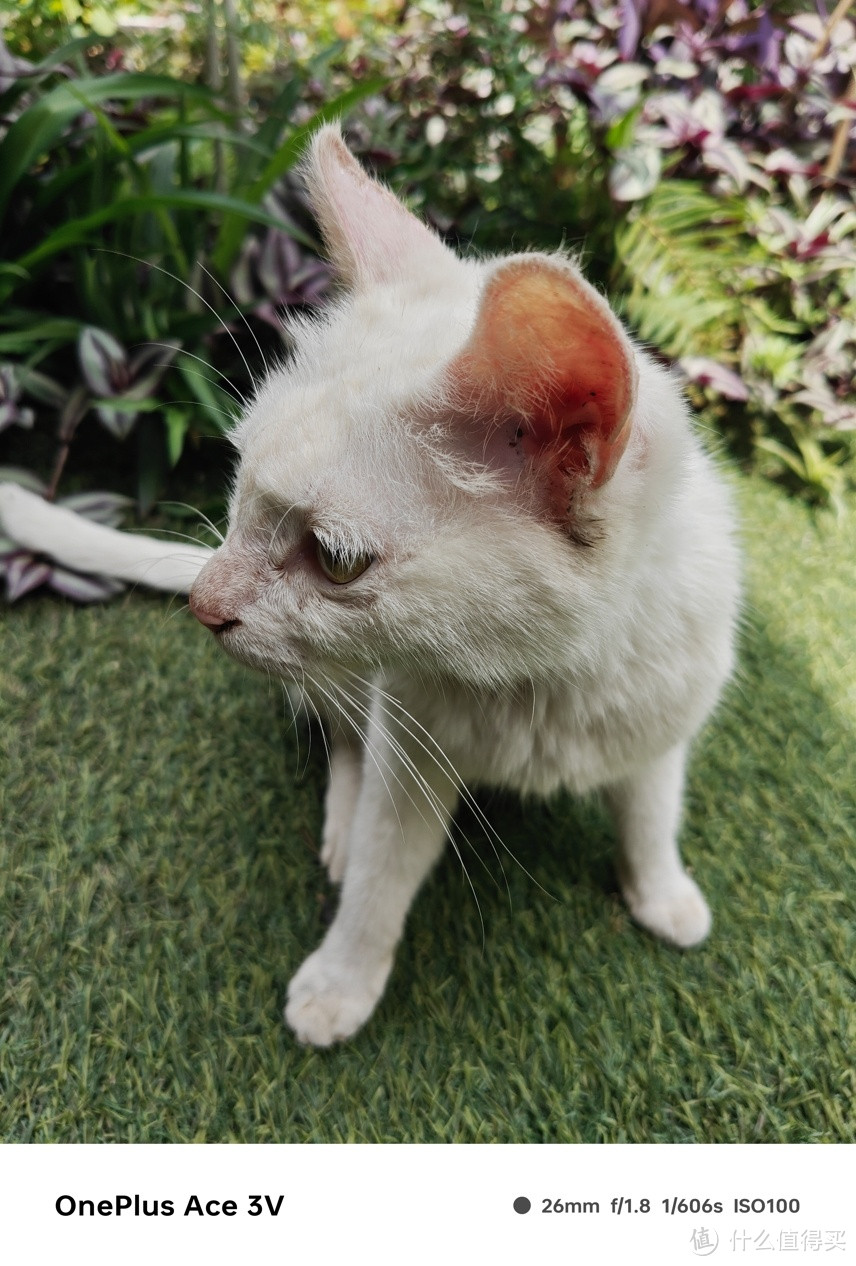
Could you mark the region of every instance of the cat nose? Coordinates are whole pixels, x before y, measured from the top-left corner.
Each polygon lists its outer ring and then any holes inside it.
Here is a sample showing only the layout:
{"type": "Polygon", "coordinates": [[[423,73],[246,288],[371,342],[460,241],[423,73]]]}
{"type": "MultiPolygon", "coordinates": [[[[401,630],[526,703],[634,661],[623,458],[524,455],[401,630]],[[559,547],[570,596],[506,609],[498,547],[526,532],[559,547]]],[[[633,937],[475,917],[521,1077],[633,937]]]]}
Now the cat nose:
{"type": "Polygon", "coordinates": [[[191,592],[189,606],[192,613],[206,628],[216,634],[239,625],[241,620],[227,617],[203,607],[191,592]]]}

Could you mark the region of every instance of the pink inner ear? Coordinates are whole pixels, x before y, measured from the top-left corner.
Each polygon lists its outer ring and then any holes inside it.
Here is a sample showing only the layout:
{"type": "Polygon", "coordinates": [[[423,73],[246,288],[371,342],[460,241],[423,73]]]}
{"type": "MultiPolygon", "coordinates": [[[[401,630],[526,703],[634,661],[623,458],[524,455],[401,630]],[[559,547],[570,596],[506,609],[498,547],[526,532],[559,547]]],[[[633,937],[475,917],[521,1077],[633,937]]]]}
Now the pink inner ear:
{"type": "Polygon", "coordinates": [[[611,477],[628,441],[637,375],[628,338],[602,298],[567,264],[540,256],[520,257],[501,267],[487,285],[471,340],[453,366],[453,374],[469,399],[488,404],[495,414],[518,415],[524,420],[523,453],[540,461],[552,476],[553,492],[566,505],[567,482],[583,480],[588,487],[599,487],[611,477]]]}
{"type": "Polygon", "coordinates": [[[323,128],[315,135],[305,173],[308,187],[334,267],[344,281],[353,286],[365,286],[399,280],[424,268],[448,267],[452,255],[436,236],[403,206],[389,190],[368,175],[348,150],[337,127],[331,125],[323,128]]]}

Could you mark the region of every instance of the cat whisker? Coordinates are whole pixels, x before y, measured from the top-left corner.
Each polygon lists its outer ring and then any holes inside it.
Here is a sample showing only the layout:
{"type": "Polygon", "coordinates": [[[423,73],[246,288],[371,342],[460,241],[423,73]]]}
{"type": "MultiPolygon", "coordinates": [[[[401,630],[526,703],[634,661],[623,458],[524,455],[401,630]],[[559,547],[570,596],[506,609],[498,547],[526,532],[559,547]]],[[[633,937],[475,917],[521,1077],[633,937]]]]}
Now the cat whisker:
{"type": "MultiPolygon", "coordinates": [[[[215,412],[226,418],[229,423],[230,430],[236,426],[238,419],[238,415],[225,408],[220,407],[207,403],[205,407],[208,411],[215,412]]],[[[184,404],[193,406],[198,409],[200,403],[198,399],[194,400],[172,398],[163,403],[170,405],[177,405],[184,404]]],[[[185,373],[204,379],[215,385],[219,385],[217,380],[202,374],[198,371],[185,368],[185,373]]],[[[207,436],[203,438],[217,438],[215,437],[207,436]]]]}
{"type": "MultiPolygon", "coordinates": [[[[397,809],[393,795],[376,755],[367,742],[364,746],[365,753],[370,756],[384,785],[399,826],[403,839],[405,834],[403,824],[397,809]]],[[[310,684],[324,695],[335,710],[343,711],[341,701],[335,698],[335,695],[327,691],[313,678],[307,674],[310,684]]],[[[396,780],[419,813],[418,807],[391,767],[384,761],[388,771],[396,780]]],[[[368,714],[361,710],[355,701],[346,698],[346,702],[350,704],[358,715],[362,714],[364,719],[368,721],[368,714]]],[[[325,677],[329,685],[333,688],[333,683],[325,677]]]]}
{"type": "MultiPolygon", "coordinates": [[[[300,759],[300,720],[297,707],[286,683],[279,679],[284,699],[287,701],[292,717],[292,726],[295,739],[296,756],[295,767],[295,776],[304,779],[311,752],[311,731],[310,729],[307,745],[307,751],[302,770],[299,765],[300,759]]],[[[294,675],[289,674],[296,690],[302,690],[294,675]]]]}
{"type": "MultiPolygon", "coordinates": [[[[437,807],[438,797],[428,784],[424,776],[419,772],[405,748],[392,739],[389,731],[385,729],[385,734],[402,760],[407,766],[427,797],[431,798],[432,807],[439,817],[442,810],[437,807]]],[[[444,832],[452,847],[459,861],[478,907],[482,930],[482,942],[484,948],[485,940],[485,929],[480,907],[464,857],[452,835],[450,826],[444,832]]],[[[466,833],[462,831],[460,837],[470,848],[475,859],[483,869],[487,877],[499,888],[500,883],[466,833]]],[[[501,871],[507,894],[511,900],[507,880],[501,860],[494,847],[494,852],[501,871]]],[[[376,700],[384,716],[389,720],[394,720],[380,702],[376,700]]],[[[454,786],[459,795],[463,790],[460,784],[449,778],[449,782],[454,786]]]]}
{"type": "Polygon", "coordinates": [[[270,564],[272,560],[272,552],[279,533],[283,525],[295,507],[291,506],[286,509],[271,534],[269,544],[267,550],[267,562],[270,564]]]}
{"type": "MultiPolygon", "coordinates": [[[[306,689],[307,673],[303,669],[303,688],[304,698],[314,714],[318,724],[318,728],[324,748],[328,766],[328,771],[331,766],[331,753],[325,730],[324,720],[318,707],[309,690],[306,689]]],[[[307,764],[311,748],[311,729],[310,727],[309,749],[307,756],[307,764]]],[[[314,680],[310,677],[310,683],[318,688],[314,680]]]]}
{"type": "MultiPolygon", "coordinates": [[[[181,348],[180,353],[183,357],[197,361],[208,368],[213,370],[217,377],[212,377],[184,366],[184,373],[192,374],[201,378],[216,387],[220,387],[219,379],[226,383],[243,408],[248,407],[248,399],[222,371],[218,370],[202,357],[181,348]]],[[[153,346],[170,346],[165,344],[152,343],[153,346]]],[[[223,411],[229,416],[228,411],[223,411]]],[[[237,420],[233,418],[233,423],[237,420]]]]}
{"type": "MultiPolygon", "coordinates": [[[[295,740],[295,770],[294,774],[295,780],[302,776],[299,768],[300,754],[300,734],[297,713],[286,683],[279,677],[275,678],[271,670],[266,670],[270,686],[275,681],[279,685],[283,700],[283,716],[285,716],[285,705],[287,701],[291,716],[290,728],[295,740]]],[[[288,675],[297,688],[297,682],[292,673],[288,675]]],[[[304,774],[306,767],[304,764],[304,774]]]]}
{"type": "Polygon", "coordinates": [[[556,901],[556,899],[529,871],[508,847],[488,819],[465,784],[449,758],[428,730],[393,696],[382,690],[376,683],[371,685],[349,670],[345,670],[364,686],[377,691],[383,697],[399,709],[425,736],[439,755],[435,755],[408,726],[399,721],[403,728],[458,788],[469,809],[473,812],[492,844],[497,860],[502,870],[501,860],[496,852],[494,841],[537,887],[547,896],[556,901]]]}
{"type": "MultiPolygon", "coordinates": [[[[306,683],[306,670],[301,667],[301,683],[299,687],[304,701],[315,717],[325,750],[325,754],[329,771],[331,765],[331,754],[327,741],[324,720],[309,692],[306,683]]],[[[307,754],[301,776],[305,776],[311,756],[313,727],[310,723],[308,730],[307,754]]]]}
{"type": "Polygon", "coordinates": [[[190,610],[189,603],[183,603],[168,611],[164,618],[164,624],[172,621],[179,616],[190,610]]]}
{"type": "MultiPolygon", "coordinates": [[[[384,735],[392,748],[408,769],[426,796],[430,801],[436,813],[440,816],[440,811],[437,807],[437,796],[428,784],[425,778],[418,769],[406,749],[395,737],[388,728],[384,725],[384,735]]],[[[462,794],[466,797],[468,793],[459,777],[450,775],[448,770],[443,768],[427,749],[424,749],[438,769],[454,788],[458,794],[462,794]]],[[[383,704],[380,696],[384,693],[375,687],[370,687],[370,700],[379,708],[382,715],[390,721],[395,720],[383,704]]],[[[448,827],[444,827],[444,832],[451,843],[472,886],[463,858],[449,831],[448,827]]],[[[367,720],[371,717],[369,711],[357,704],[352,696],[346,696],[354,707],[359,706],[361,713],[367,720]]],[[[476,852],[477,858],[491,879],[497,882],[481,856],[476,852]]],[[[421,746],[419,739],[405,726],[400,726],[421,746]]],[[[366,685],[363,679],[356,674],[349,673],[356,681],[366,685]]],[[[502,867],[501,861],[497,855],[501,871],[502,867]]],[[[343,694],[345,690],[340,686],[343,694]]]]}
{"type": "MultiPolygon", "coordinates": [[[[214,372],[215,377],[184,367],[184,373],[196,376],[220,389],[220,380],[226,384],[243,407],[247,406],[247,398],[237,387],[228,376],[204,358],[183,348],[178,348],[173,344],[155,340],[149,340],[139,346],[159,347],[197,361],[214,372]]],[[[211,405],[206,406],[222,413],[231,421],[233,427],[237,421],[237,417],[224,409],[217,409],[211,405]]],[[[198,399],[189,401],[176,400],[171,403],[184,403],[199,406],[200,401],[198,399]]],[[[168,368],[171,360],[160,363],[159,368],[168,368]]]]}
{"type": "Polygon", "coordinates": [[[252,339],[255,345],[266,373],[269,371],[262,347],[246,316],[231,294],[213,274],[198,260],[198,266],[218,288],[235,309],[252,339]]]}
{"type": "MultiPolygon", "coordinates": [[[[411,758],[386,727],[381,727],[384,737],[410,774],[422,792],[428,805],[433,811],[461,866],[465,878],[473,896],[478,913],[482,934],[482,942],[484,947],[486,936],[485,925],[477,893],[462,854],[453,836],[446,813],[438,806],[436,794],[413,762],[411,758]]],[[[334,688],[339,691],[346,702],[369,724],[373,719],[369,711],[361,705],[338,682],[334,688]]],[[[371,746],[366,742],[363,748],[371,757],[386,788],[404,838],[405,832],[387,781],[371,746]]],[[[383,763],[427,826],[427,821],[421,809],[395,771],[388,763],[383,763]]],[[[339,702],[328,694],[328,699],[335,703],[339,702]]]]}
{"type": "MultiPolygon", "coordinates": [[[[164,506],[173,506],[187,510],[197,515],[208,528],[219,544],[223,544],[225,539],[223,534],[207,515],[199,509],[188,504],[180,501],[171,500],[158,503],[164,506]]],[[[190,540],[193,538],[187,537],[186,539],[190,540]]]]}
{"type": "MultiPolygon", "coordinates": [[[[148,580],[148,574],[153,570],[162,566],[166,561],[177,562],[187,562],[191,557],[199,567],[197,556],[183,553],[178,548],[174,553],[166,554],[160,553],[146,562],[136,561],[136,569],[139,574],[134,579],[126,578],[121,572],[118,578],[124,580],[131,592],[142,586],[150,586],[154,588],[164,588],[157,581],[153,583],[148,580]]],[[[187,541],[200,549],[208,549],[187,536],[187,541]]],[[[165,543],[152,537],[152,544],[159,548],[165,543]]],[[[187,588],[182,592],[189,592],[190,585],[188,581],[187,588]]]]}
{"type": "MultiPolygon", "coordinates": [[[[215,308],[205,299],[203,295],[186,281],[162,266],[127,253],[106,248],[97,248],[107,253],[119,255],[153,269],[182,285],[202,303],[217,319],[225,332],[231,339],[247,373],[250,383],[254,382],[254,376],[234,334],[215,308]]],[[[221,287],[221,291],[234,303],[229,294],[221,287]]]]}
{"type": "MultiPolygon", "coordinates": [[[[200,545],[200,541],[189,534],[166,528],[148,528],[146,532],[156,539],[166,538],[175,540],[176,542],[183,541],[196,546],[200,545]]],[[[222,543],[222,536],[219,541],[222,543]]]]}
{"type": "Polygon", "coordinates": [[[531,732],[534,730],[536,706],[536,690],[534,681],[530,673],[527,672],[526,676],[530,686],[532,694],[532,704],[529,727],[531,732]]]}
{"type": "MultiPolygon", "coordinates": [[[[436,758],[410,729],[399,720],[395,719],[381,701],[382,692],[374,693],[380,689],[372,686],[373,699],[385,717],[403,729],[420,747],[454,788],[474,814],[494,853],[501,872],[511,907],[511,894],[502,861],[490,834],[492,829],[473,800],[468,790],[450,762],[447,762],[452,772],[444,768],[436,758]]],[[[491,871],[484,859],[475,849],[468,837],[464,833],[463,838],[472,847],[476,858],[490,879],[499,887],[499,882],[491,871]]],[[[403,746],[386,730],[388,739],[400,754],[416,772],[411,759],[403,746]]],[[[464,865],[463,859],[456,847],[461,864],[464,865]]],[[[420,781],[424,783],[424,777],[420,775],[420,781]]]]}

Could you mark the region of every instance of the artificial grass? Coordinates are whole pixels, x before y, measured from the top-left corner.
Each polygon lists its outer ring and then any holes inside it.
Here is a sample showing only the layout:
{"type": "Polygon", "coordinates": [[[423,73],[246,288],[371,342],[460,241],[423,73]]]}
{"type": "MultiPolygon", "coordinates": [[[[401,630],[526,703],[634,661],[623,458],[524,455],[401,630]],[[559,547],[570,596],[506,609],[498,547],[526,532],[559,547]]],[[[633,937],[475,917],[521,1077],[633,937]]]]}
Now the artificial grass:
{"type": "Polygon", "coordinates": [[[289,712],[268,682],[231,663],[177,603],[135,592],[106,607],[81,609],[36,596],[2,615],[2,866],[0,870],[0,1139],[13,1142],[492,1142],[851,1142],[856,1136],[853,738],[856,725],[856,536],[852,523],[819,516],[767,485],[739,480],[747,553],[747,600],[740,673],[695,751],[687,802],[683,852],[712,904],[716,926],[706,946],[684,954],[656,942],[632,924],[616,893],[609,822],[594,801],[521,804],[509,796],[483,796],[480,801],[506,843],[534,876],[506,863],[507,887],[473,817],[459,819],[482,916],[453,856],[447,856],[417,900],[386,996],[368,1026],[346,1045],[322,1053],[298,1046],[280,1018],[286,980],[321,937],[331,909],[330,891],[316,857],[325,762],[319,738],[297,749],[289,712]]]}

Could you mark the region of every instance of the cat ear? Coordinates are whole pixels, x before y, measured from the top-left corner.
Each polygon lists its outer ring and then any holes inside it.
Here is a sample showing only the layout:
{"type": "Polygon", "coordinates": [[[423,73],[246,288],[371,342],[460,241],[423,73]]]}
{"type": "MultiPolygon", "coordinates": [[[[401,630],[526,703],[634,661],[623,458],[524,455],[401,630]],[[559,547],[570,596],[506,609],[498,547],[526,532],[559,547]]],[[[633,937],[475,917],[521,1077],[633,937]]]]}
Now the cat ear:
{"type": "Polygon", "coordinates": [[[338,126],[328,124],[315,133],[304,167],[304,176],[334,268],[348,286],[360,289],[434,271],[441,265],[445,268],[456,258],[431,231],[404,207],[388,188],[369,177],[346,147],[338,126]]]}
{"type": "Polygon", "coordinates": [[[605,301],[570,262],[545,255],[516,256],[498,266],[486,284],[470,339],[451,367],[454,396],[466,410],[492,422],[515,421],[514,444],[543,471],[548,498],[558,518],[567,516],[569,490],[580,483],[594,489],[609,481],[628,441],[636,390],[637,374],[631,341],[605,301]]]}

